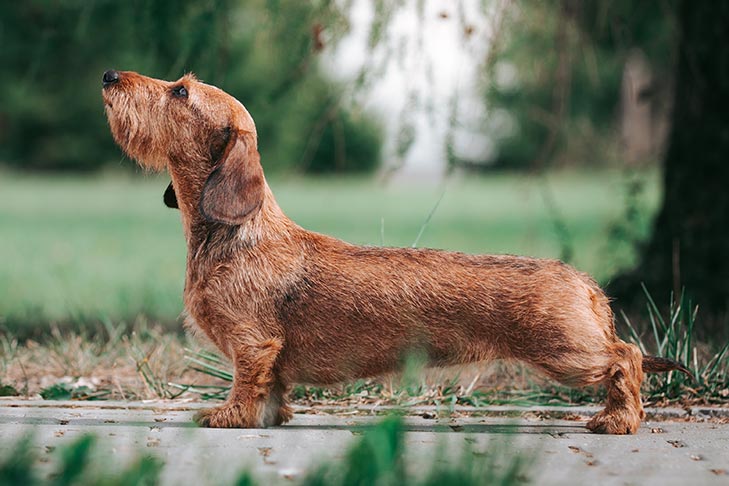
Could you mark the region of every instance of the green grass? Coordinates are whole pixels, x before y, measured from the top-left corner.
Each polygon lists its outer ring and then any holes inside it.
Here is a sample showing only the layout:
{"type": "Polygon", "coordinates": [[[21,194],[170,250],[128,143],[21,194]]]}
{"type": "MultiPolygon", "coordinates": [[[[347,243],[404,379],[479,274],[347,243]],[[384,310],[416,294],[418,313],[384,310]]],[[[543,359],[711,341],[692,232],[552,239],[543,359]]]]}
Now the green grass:
{"type": "Polygon", "coordinates": [[[676,299],[672,297],[667,311],[663,313],[645,287],[643,288],[647,301],[647,309],[651,332],[642,336],[624,313],[622,317],[631,335],[630,340],[638,346],[643,354],[650,354],[668,358],[685,365],[691,373],[691,378],[677,371],[647,375],[645,388],[650,391],[648,399],[653,402],[687,402],[693,399],[699,399],[712,404],[726,403],[729,396],[729,341],[716,349],[707,348],[698,343],[695,335],[698,307],[694,307],[685,294],[676,299]]]}
{"type": "MultiPolygon", "coordinates": [[[[43,324],[48,321],[131,320],[140,314],[165,321],[174,321],[182,308],[181,298],[185,261],[185,249],[178,212],[165,208],[160,200],[168,179],[162,176],[105,175],[94,177],[0,175],[0,317],[6,327],[23,324],[43,324]]],[[[560,257],[562,236],[555,230],[554,210],[545,205],[544,188],[548,188],[574,251],[573,264],[604,281],[631,258],[626,244],[609,240],[609,228],[624,214],[625,177],[616,172],[571,172],[550,174],[546,180],[522,175],[500,174],[449,181],[440,204],[419,238],[419,246],[479,253],[510,253],[544,257],[560,257]]],[[[357,244],[408,246],[413,243],[444,189],[419,182],[387,186],[370,179],[305,179],[289,178],[269,181],[280,204],[290,217],[307,229],[329,234],[357,244]]],[[[656,174],[646,174],[647,184],[637,228],[630,228],[632,233],[644,233],[659,197],[656,174]]]]}
{"type": "Polygon", "coordinates": [[[109,468],[108,461],[102,461],[100,457],[94,455],[94,447],[99,440],[93,435],[84,435],[72,442],[65,444],[57,449],[53,446],[46,446],[45,451],[50,457],[43,457],[38,454],[39,447],[35,446],[31,437],[27,436],[15,442],[14,446],[0,457],[0,486],[22,485],[26,486],[45,485],[63,486],[67,485],[88,484],[111,486],[136,485],[150,485],[159,484],[159,478],[163,465],[162,461],[149,455],[139,453],[137,459],[125,469],[109,468]],[[52,461],[52,471],[43,475],[41,463],[52,461]]]}

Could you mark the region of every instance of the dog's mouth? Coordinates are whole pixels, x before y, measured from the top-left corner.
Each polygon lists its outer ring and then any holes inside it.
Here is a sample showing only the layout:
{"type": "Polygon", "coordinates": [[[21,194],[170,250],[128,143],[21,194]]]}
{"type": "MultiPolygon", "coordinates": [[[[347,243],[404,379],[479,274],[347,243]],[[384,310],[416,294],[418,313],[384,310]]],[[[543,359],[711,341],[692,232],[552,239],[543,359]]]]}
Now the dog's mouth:
{"type": "Polygon", "coordinates": [[[104,107],[107,112],[107,115],[111,115],[118,116],[123,114],[114,108],[117,108],[123,111],[124,107],[130,104],[134,100],[131,100],[125,91],[122,86],[116,85],[112,87],[104,87],[102,90],[102,98],[104,107]]]}
{"type": "Polygon", "coordinates": [[[102,90],[102,97],[104,104],[105,108],[113,108],[113,102],[112,97],[107,88],[108,87],[104,87],[102,90]]]}

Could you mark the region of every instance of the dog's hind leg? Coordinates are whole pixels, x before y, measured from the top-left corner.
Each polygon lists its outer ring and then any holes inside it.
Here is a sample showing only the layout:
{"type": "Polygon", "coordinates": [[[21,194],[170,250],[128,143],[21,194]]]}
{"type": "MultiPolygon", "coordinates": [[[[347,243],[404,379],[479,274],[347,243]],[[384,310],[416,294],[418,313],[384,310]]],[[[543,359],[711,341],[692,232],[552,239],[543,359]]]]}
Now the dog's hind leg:
{"type": "Polygon", "coordinates": [[[603,382],[607,388],[607,398],[606,407],[588,422],[587,428],[596,433],[617,434],[631,434],[637,432],[640,425],[641,420],[645,415],[642,405],[640,394],[640,387],[643,379],[642,362],[642,355],[637,346],[618,341],[610,347],[610,351],[613,356],[603,382]]]}
{"type": "Polygon", "coordinates": [[[226,403],[218,407],[203,410],[196,415],[195,420],[200,426],[223,428],[257,428],[269,425],[266,420],[266,405],[276,381],[274,374],[274,364],[283,344],[279,339],[271,338],[257,344],[242,346],[232,351],[235,369],[233,386],[226,403]]]}

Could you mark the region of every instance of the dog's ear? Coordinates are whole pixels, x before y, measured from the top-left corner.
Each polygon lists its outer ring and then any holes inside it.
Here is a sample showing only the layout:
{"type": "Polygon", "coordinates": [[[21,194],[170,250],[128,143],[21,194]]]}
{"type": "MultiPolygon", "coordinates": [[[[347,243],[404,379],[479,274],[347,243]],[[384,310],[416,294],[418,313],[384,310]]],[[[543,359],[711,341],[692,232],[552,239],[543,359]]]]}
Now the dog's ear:
{"type": "Polygon", "coordinates": [[[169,208],[179,209],[179,207],[174,189],[171,181],[165,191],[163,197],[163,201],[165,205],[169,208]]]}
{"type": "Polygon", "coordinates": [[[233,133],[219,163],[209,176],[203,188],[198,209],[206,220],[231,225],[241,225],[259,210],[264,198],[264,178],[259,156],[254,139],[255,135],[249,132],[233,133]]]}

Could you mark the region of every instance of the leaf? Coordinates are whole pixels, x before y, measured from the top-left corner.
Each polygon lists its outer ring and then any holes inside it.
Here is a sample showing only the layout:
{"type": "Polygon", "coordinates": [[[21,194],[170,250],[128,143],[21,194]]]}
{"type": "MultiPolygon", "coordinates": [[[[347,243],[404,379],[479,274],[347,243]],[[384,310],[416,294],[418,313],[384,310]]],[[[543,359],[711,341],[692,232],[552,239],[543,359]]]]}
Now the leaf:
{"type": "Polygon", "coordinates": [[[10,385],[4,385],[0,384],[0,397],[17,396],[21,394],[17,391],[17,389],[10,385]]]}

